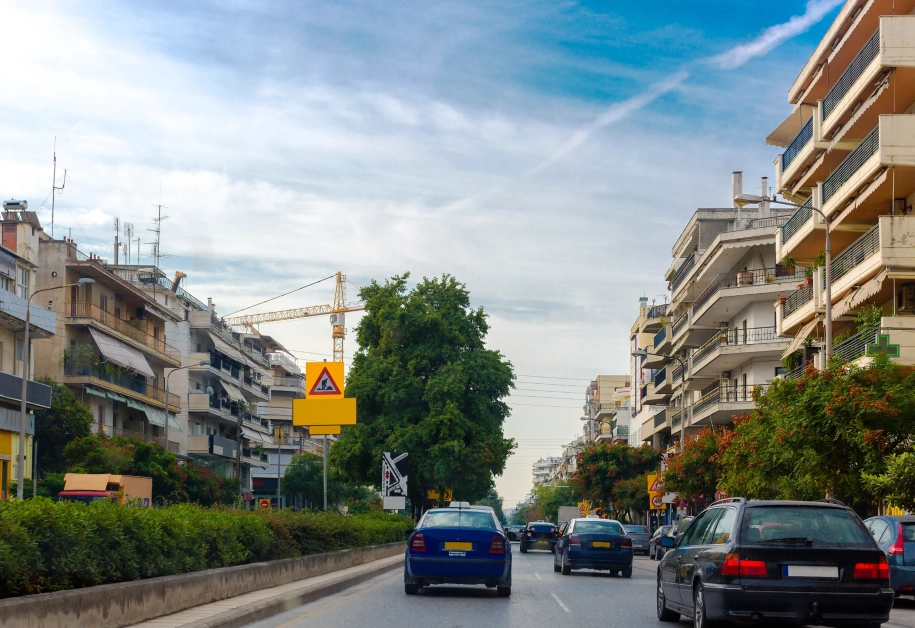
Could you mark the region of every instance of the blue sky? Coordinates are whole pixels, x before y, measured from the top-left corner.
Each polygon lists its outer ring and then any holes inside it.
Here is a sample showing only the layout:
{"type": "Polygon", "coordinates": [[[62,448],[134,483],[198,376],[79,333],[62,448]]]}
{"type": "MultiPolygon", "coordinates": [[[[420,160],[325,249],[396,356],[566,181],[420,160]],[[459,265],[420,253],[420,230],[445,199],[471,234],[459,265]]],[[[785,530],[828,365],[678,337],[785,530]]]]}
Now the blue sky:
{"type": "MultiPolygon", "coordinates": [[[[57,136],[58,161],[71,177],[57,204],[55,235],[73,234],[81,249],[111,257],[114,216],[135,224],[148,260],[153,203],[168,205],[163,231],[164,269],[188,272],[188,289],[226,313],[341,270],[358,286],[409,270],[416,277],[452,273],[469,285],[474,302],[491,313],[490,342],[512,361],[521,377],[507,430],[522,446],[497,486],[510,503],[519,500],[530,487],[530,463],[576,435],[586,381],[627,369],[627,339],[640,295],[661,299],[672,244],[695,207],[728,206],[730,171],[742,169],[747,189],[773,172],[774,149],[763,140],[788,114],[787,89],[838,10],[839,0],[651,3],[525,2],[316,2],[4,3],[0,8],[5,41],[0,116],[0,196],[27,199],[46,224],[50,222],[51,149],[57,136]]],[[[330,352],[329,324],[313,320],[268,328],[301,358],[322,357],[330,352]]],[[[328,302],[333,288],[323,284],[271,304],[279,308],[328,302]]]]}

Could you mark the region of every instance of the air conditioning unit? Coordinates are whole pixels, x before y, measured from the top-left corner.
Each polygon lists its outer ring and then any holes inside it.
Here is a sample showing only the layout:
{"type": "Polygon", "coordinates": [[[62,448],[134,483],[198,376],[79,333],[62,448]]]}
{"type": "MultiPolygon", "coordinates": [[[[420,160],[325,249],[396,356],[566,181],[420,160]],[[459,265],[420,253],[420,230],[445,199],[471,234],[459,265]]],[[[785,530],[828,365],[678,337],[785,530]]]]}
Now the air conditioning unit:
{"type": "Polygon", "coordinates": [[[915,284],[905,284],[898,290],[897,297],[897,311],[902,312],[915,312],[915,284]]]}

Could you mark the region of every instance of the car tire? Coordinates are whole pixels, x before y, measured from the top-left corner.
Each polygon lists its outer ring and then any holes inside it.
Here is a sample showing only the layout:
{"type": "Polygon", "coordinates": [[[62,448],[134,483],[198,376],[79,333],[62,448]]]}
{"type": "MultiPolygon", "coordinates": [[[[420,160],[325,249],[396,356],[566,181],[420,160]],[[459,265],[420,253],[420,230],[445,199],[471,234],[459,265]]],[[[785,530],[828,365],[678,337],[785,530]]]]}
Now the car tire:
{"type": "Polygon", "coordinates": [[[561,568],[560,570],[562,575],[570,575],[572,570],[570,565],[566,565],[565,557],[566,556],[562,555],[561,560],[561,568]]]}
{"type": "Polygon", "coordinates": [[[497,593],[499,597],[511,597],[511,586],[498,586],[497,589],[497,593]]]}
{"type": "Polygon", "coordinates": [[[723,624],[718,621],[713,621],[708,619],[704,593],[704,588],[701,581],[694,586],[693,593],[693,624],[694,628],[714,628],[723,624]]]}
{"type": "Polygon", "coordinates": [[[663,588],[661,580],[659,576],[657,583],[657,616],[659,621],[664,622],[678,622],[680,618],[680,613],[671,610],[666,607],[666,599],[663,592],[663,588]]]}
{"type": "Polygon", "coordinates": [[[557,556],[555,552],[554,553],[553,566],[554,572],[560,572],[561,570],[559,563],[557,561],[557,556]]]}
{"type": "Polygon", "coordinates": [[[520,552],[523,553],[527,553],[528,550],[524,543],[522,542],[520,545],[520,552]]]}
{"type": "Polygon", "coordinates": [[[634,567],[630,566],[621,570],[621,574],[623,578],[631,578],[633,572],[633,568],[634,567]]]}
{"type": "Polygon", "coordinates": [[[416,595],[419,590],[419,585],[411,583],[405,583],[404,587],[405,591],[405,594],[410,595],[416,595]]]}

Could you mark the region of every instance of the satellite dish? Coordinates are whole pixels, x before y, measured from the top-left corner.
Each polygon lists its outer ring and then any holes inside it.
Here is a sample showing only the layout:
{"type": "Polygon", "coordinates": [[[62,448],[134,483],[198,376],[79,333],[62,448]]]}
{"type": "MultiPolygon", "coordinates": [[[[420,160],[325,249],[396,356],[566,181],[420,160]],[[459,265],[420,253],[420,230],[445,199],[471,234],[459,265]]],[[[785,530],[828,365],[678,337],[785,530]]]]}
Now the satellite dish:
{"type": "Polygon", "coordinates": [[[206,393],[211,396],[214,394],[214,389],[210,386],[208,385],[205,390],[206,390],[206,393]]]}

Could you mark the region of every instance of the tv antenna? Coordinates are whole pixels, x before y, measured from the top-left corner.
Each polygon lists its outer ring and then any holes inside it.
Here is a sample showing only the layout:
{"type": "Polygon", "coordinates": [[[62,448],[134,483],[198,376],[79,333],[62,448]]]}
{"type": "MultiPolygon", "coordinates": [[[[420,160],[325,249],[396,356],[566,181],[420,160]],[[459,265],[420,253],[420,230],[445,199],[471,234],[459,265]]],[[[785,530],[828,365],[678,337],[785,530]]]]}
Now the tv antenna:
{"type": "Polygon", "coordinates": [[[67,171],[65,168],[62,186],[56,186],[56,165],[57,161],[56,156],[56,135],[54,139],[53,162],[52,195],[51,222],[51,236],[53,240],[54,234],[55,202],[55,198],[58,191],[62,191],[65,187],[67,176],[67,171]]]}

